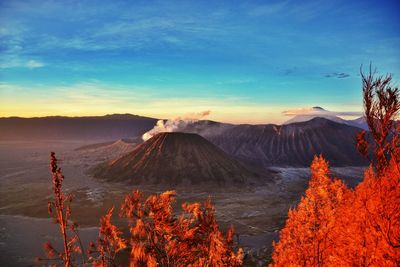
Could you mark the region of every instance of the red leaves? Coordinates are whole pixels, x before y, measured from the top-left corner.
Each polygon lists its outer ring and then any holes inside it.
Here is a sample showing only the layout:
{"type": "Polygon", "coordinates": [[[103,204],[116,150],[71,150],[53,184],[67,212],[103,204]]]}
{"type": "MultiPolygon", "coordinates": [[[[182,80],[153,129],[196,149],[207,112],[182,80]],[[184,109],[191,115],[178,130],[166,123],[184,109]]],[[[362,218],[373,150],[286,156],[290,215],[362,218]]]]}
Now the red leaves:
{"type": "Polygon", "coordinates": [[[52,214],[52,207],[53,203],[52,202],[48,202],[48,213],[51,214],[52,214]]]}
{"type": "Polygon", "coordinates": [[[357,149],[360,153],[362,155],[365,157],[368,157],[369,149],[369,144],[366,140],[365,135],[366,135],[366,131],[360,131],[356,136],[357,145],[357,149]]]}
{"type": "Polygon", "coordinates": [[[232,239],[233,233],[233,229],[229,230],[227,237],[224,237],[219,230],[214,214],[214,210],[210,200],[207,200],[203,206],[199,203],[187,204],[183,204],[182,207],[185,213],[178,218],[173,215],[172,203],[174,203],[176,194],[175,191],[167,191],[161,194],[150,196],[143,203],[140,201],[141,193],[135,190],[131,195],[127,195],[121,209],[121,216],[127,217],[129,221],[131,234],[130,243],[131,247],[130,262],[131,266],[138,266],[142,265],[153,266],[159,265],[164,266],[202,266],[206,265],[215,266],[236,266],[241,264],[243,254],[242,249],[235,253],[232,239]]]}
{"type": "Polygon", "coordinates": [[[280,234],[280,242],[274,244],[274,255],[273,253],[274,266],[289,266],[293,265],[312,266],[323,266],[328,260],[334,240],[333,231],[336,219],[335,216],[338,206],[343,201],[343,196],[347,190],[344,184],[338,180],[331,180],[329,176],[329,170],[328,165],[325,160],[321,157],[315,157],[311,166],[311,177],[308,188],[304,196],[296,209],[290,211],[285,227],[280,234]]]}
{"type": "Polygon", "coordinates": [[[56,258],[54,257],[58,255],[58,252],[55,250],[50,242],[46,242],[43,246],[44,249],[48,257],[51,259],[56,258]]]}
{"type": "Polygon", "coordinates": [[[137,190],[130,194],[126,195],[125,198],[124,202],[121,206],[120,216],[123,217],[127,217],[125,218],[132,219],[137,218],[142,216],[143,215],[139,213],[141,209],[141,202],[140,204],[141,192],[137,190]]]}
{"type": "Polygon", "coordinates": [[[363,87],[363,95],[365,115],[373,140],[371,145],[373,146],[374,150],[375,161],[376,167],[379,172],[389,164],[390,157],[393,153],[390,144],[390,139],[394,137],[392,131],[396,129],[395,122],[400,110],[400,103],[399,88],[391,86],[392,77],[390,74],[385,76],[374,77],[375,72],[373,73],[370,66],[369,73],[365,74],[361,72],[363,87]]]}
{"type": "Polygon", "coordinates": [[[111,223],[111,218],[113,214],[113,208],[108,210],[106,215],[100,219],[100,225],[99,238],[97,242],[97,246],[93,243],[90,244],[89,253],[91,256],[93,266],[108,266],[109,263],[112,266],[116,266],[115,259],[118,252],[126,248],[127,246],[126,240],[122,238],[122,232],[116,226],[111,223]],[[94,258],[93,254],[96,254],[97,253],[101,256],[98,258],[94,258]]]}
{"type": "MultiPolygon", "coordinates": [[[[53,215],[53,219],[54,223],[59,225],[61,235],[63,242],[63,252],[58,253],[48,241],[45,245],[45,251],[49,259],[54,259],[62,261],[65,266],[71,266],[73,260],[72,255],[74,253],[82,254],[82,248],[78,246],[79,236],[77,235],[75,223],[70,224],[71,209],[70,204],[72,201],[72,195],[64,195],[62,188],[64,177],[60,169],[57,164],[57,159],[54,152],[51,152],[50,157],[50,169],[52,176],[53,190],[54,196],[53,200],[48,202],[48,213],[53,215]],[[73,233],[73,235],[69,236],[67,231],[69,228],[73,233]],[[58,258],[54,258],[57,254],[58,258]]],[[[45,261],[47,259],[41,259],[45,261]]]]}
{"type": "Polygon", "coordinates": [[[340,180],[332,180],[327,176],[328,171],[326,162],[320,157],[316,157],[311,167],[312,175],[308,189],[296,209],[289,211],[289,215],[285,225],[280,234],[280,241],[274,245],[273,266],[289,266],[294,265],[317,266],[397,266],[400,258],[400,201],[400,172],[395,166],[394,161],[377,177],[371,167],[365,174],[364,181],[354,190],[348,190],[340,180]]]}
{"type": "Polygon", "coordinates": [[[117,252],[125,248],[126,248],[126,242],[122,237],[122,233],[116,226],[111,223],[111,218],[113,213],[113,209],[112,207],[102,219],[101,217],[100,224],[100,233],[103,238],[105,243],[109,245],[108,251],[113,251],[117,252]]]}

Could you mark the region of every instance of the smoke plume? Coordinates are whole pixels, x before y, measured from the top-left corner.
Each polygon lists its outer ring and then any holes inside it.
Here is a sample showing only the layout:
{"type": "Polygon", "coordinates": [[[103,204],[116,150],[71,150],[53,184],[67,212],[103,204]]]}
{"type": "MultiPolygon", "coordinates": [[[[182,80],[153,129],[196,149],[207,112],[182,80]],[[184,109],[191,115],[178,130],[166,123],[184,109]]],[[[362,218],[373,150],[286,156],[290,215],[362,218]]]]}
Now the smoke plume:
{"type": "Polygon", "coordinates": [[[163,120],[158,120],[154,128],[143,134],[142,137],[143,140],[146,141],[154,136],[159,133],[164,132],[175,132],[179,131],[184,128],[189,124],[199,120],[200,119],[204,117],[209,115],[211,111],[210,110],[206,110],[198,113],[190,113],[183,117],[177,117],[173,119],[163,120]]]}

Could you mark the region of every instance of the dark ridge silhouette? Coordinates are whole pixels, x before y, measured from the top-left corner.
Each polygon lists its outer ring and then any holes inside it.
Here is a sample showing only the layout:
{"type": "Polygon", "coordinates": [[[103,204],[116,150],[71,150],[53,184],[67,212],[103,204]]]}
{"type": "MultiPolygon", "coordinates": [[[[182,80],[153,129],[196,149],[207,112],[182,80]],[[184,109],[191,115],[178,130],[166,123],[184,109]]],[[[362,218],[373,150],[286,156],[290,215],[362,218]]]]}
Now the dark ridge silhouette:
{"type": "Polygon", "coordinates": [[[259,174],[228,155],[223,151],[202,137],[196,134],[184,133],[174,132],[176,133],[160,133],[138,146],[131,152],[115,160],[104,163],[99,165],[92,170],[95,177],[117,182],[123,181],[133,184],[167,184],[171,185],[188,184],[217,184],[222,185],[241,184],[254,181],[260,178],[259,174]]]}
{"type": "Polygon", "coordinates": [[[57,116],[47,117],[25,118],[16,117],[0,118],[0,140],[98,140],[109,141],[139,136],[153,127],[157,119],[128,114],[111,114],[113,115],[82,117],[67,117],[57,116]]]}

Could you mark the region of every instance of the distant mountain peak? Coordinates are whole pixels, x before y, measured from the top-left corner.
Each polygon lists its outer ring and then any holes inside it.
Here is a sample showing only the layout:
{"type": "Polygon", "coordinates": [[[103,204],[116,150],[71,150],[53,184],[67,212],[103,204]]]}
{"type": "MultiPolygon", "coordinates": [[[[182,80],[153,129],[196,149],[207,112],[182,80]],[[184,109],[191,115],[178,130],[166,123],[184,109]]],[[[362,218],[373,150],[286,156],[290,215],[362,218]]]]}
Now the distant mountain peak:
{"type": "Polygon", "coordinates": [[[127,113],[115,113],[113,114],[109,114],[102,116],[97,116],[99,117],[115,119],[123,119],[140,118],[147,118],[139,115],[127,113]]]}
{"type": "Polygon", "coordinates": [[[295,123],[304,122],[309,121],[315,118],[321,118],[333,121],[339,123],[343,124],[347,124],[347,122],[341,118],[340,117],[329,114],[326,114],[322,113],[320,114],[304,114],[295,116],[289,120],[283,123],[283,125],[285,125],[295,123]]]}

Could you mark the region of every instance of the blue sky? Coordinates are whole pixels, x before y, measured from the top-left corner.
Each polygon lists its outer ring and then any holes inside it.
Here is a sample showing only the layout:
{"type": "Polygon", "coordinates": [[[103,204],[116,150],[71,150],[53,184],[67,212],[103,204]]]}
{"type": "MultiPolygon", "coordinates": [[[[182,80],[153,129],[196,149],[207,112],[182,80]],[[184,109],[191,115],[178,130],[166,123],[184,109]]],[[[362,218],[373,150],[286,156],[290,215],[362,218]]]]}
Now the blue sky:
{"type": "Polygon", "coordinates": [[[300,1],[255,1],[103,1],[0,1],[0,116],[99,115],[114,113],[130,113],[165,118],[211,109],[210,119],[239,123],[278,123],[288,119],[281,113],[289,109],[316,106],[339,112],[356,112],[362,110],[359,70],[361,64],[368,65],[371,61],[381,74],[391,72],[398,85],[400,74],[400,2],[393,1],[300,1]]]}

